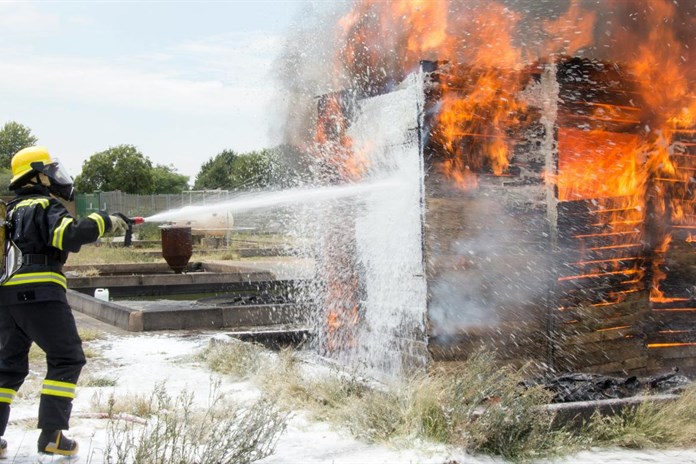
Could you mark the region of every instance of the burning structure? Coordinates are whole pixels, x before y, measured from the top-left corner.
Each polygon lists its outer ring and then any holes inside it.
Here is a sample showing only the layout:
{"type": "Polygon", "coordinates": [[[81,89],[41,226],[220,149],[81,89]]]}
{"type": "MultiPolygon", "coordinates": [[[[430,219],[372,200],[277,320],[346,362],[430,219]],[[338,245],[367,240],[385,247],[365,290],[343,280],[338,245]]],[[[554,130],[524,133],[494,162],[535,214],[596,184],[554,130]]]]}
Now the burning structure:
{"type": "Polygon", "coordinates": [[[696,197],[696,68],[691,61],[696,45],[696,5],[664,0],[552,1],[499,0],[378,2],[363,0],[339,21],[341,48],[336,52],[335,85],[351,89],[320,97],[315,135],[308,148],[329,168],[331,179],[366,180],[392,175],[403,180],[403,188],[363,202],[362,207],[330,212],[324,228],[325,251],[320,258],[320,350],[330,357],[353,360],[383,373],[423,368],[430,360],[450,360],[467,356],[480,345],[494,348],[509,360],[532,360],[557,371],[644,374],[677,367],[690,374],[696,373],[696,197]]]}

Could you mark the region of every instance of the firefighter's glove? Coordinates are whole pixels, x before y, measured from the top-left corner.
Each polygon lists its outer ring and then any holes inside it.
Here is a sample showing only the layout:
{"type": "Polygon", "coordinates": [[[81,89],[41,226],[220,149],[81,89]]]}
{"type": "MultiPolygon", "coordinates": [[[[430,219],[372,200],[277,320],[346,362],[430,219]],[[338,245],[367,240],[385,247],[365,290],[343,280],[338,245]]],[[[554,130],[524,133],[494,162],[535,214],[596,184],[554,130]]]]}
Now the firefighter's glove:
{"type": "Polygon", "coordinates": [[[114,235],[121,235],[125,233],[128,229],[128,225],[124,219],[119,215],[115,214],[109,216],[111,223],[111,227],[110,232],[114,235]]]}

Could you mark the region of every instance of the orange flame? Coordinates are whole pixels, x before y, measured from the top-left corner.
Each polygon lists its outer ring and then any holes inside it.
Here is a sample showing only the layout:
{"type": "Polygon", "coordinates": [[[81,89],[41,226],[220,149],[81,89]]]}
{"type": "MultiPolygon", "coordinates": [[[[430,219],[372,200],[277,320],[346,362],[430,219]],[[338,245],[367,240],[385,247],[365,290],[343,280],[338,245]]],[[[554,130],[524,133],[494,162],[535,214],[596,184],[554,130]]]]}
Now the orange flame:
{"type": "Polygon", "coordinates": [[[549,20],[545,22],[544,28],[551,38],[547,43],[543,53],[567,55],[572,55],[581,49],[591,44],[593,40],[593,30],[596,20],[596,13],[583,10],[580,4],[579,0],[572,0],[571,4],[567,12],[554,21],[549,20]]]}
{"type": "MultiPolygon", "coordinates": [[[[696,187],[696,67],[692,62],[695,46],[693,17],[683,14],[683,3],[669,0],[604,0],[600,2],[568,1],[566,9],[556,5],[547,20],[539,19],[539,11],[520,9],[511,2],[491,0],[395,0],[391,1],[357,0],[353,9],[339,21],[338,41],[342,45],[335,58],[334,86],[352,86],[361,97],[385,92],[417,68],[420,60],[436,60],[439,66],[433,92],[437,101],[429,140],[440,155],[434,167],[458,189],[476,189],[481,183],[481,176],[514,176],[515,158],[525,147],[517,142],[531,120],[539,120],[539,106],[523,96],[543,71],[578,56],[616,70],[625,86],[615,93],[609,88],[602,97],[586,98],[582,85],[592,87],[591,76],[571,90],[583,116],[572,114],[552,122],[555,127],[542,135],[555,141],[559,166],[548,166],[543,181],[556,187],[559,202],[588,202],[593,216],[590,231],[574,235],[592,257],[578,260],[579,275],[559,277],[559,281],[601,276],[624,276],[621,289],[627,293],[644,290],[643,282],[649,280],[653,301],[667,298],[659,288],[663,281],[665,256],[673,240],[696,241],[696,187]]],[[[346,179],[359,179],[370,165],[364,151],[346,135],[347,126],[340,104],[329,102],[319,120],[315,141],[318,155],[346,179]]]]}
{"type": "Polygon", "coordinates": [[[558,139],[559,162],[557,183],[559,200],[563,201],[612,197],[629,197],[621,206],[626,209],[632,209],[638,212],[644,208],[647,173],[642,170],[645,159],[641,139],[636,135],[595,130],[591,131],[569,128],[559,128],[558,139]]]}

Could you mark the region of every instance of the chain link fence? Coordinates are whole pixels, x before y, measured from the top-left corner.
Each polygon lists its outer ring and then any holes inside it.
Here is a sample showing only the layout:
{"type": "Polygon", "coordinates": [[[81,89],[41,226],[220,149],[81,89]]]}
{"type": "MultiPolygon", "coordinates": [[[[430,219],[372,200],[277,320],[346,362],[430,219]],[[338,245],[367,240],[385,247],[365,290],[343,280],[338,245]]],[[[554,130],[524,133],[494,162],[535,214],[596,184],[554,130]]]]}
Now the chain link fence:
{"type": "MultiPolygon", "coordinates": [[[[141,216],[146,217],[162,212],[187,206],[210,205],[233,199],[243,193],[235,191],[217,190],[209,191],[186,191],[179,194],[159,194],[145,195],[129,194],[118,191],[104,192],[97,192],[88,194],[80,193],[76,194],[76,211],[77,217],[84,217],[95,211],[120,212],[129,217],[141,216]]],[[[277,233],[283,231],[282,218],[285,213],[281,210],[276,210],[270,213],[259,213],[252,211],[234,214],[234,229],[254,231],[258,233],[277,233]]]]}
{"type": "Polygon", "coordinates": [[[141,195],[124,193],[119,191],[103,192],[97,192],[88,194],[78,193],[76,197],[76,210],[78,217],[84,217],[96,211],[120,212],[130,217],[137,216],[147,217],[161,212],[192,205],[205,205],[227,200],[233,197],[235,193],[225,190],[213,190],[211,191],[185,191],[180,194],[163,194],[141,195]]]}

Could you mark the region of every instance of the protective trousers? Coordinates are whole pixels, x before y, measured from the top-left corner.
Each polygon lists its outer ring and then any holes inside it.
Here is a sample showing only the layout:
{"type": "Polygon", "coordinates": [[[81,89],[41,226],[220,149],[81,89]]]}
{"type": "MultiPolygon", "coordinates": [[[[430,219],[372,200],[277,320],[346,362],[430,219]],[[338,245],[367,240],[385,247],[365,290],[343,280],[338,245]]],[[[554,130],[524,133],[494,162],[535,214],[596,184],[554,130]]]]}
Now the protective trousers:
{"type": "Polygon", "coordinates": [[[31,287],[27,285],[0,288],[0,437],[4,434],[9,417],[11,403],[29,372],[28,354],[33,340],[46,354],[47,373],[42,387],[37,428],[51,430],[67,430],[77,381],[85,361],[81,342],[71,310],[67,302],[65,291],[61,286],[47,284],[31,287]]]}

